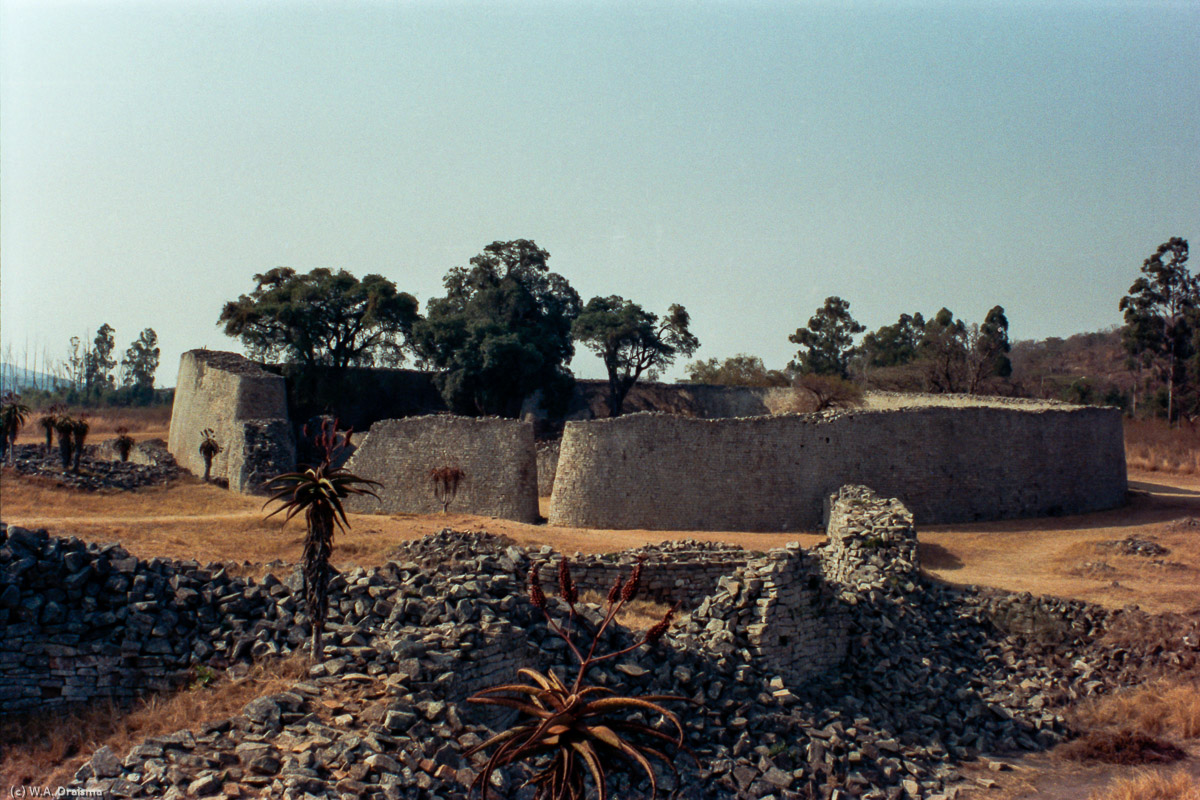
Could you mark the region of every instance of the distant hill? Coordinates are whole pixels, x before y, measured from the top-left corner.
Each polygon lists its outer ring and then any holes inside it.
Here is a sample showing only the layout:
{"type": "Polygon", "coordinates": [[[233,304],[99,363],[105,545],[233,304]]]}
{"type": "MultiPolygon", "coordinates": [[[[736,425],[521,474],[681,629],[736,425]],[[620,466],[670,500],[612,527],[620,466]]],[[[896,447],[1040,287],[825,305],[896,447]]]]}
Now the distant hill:
{"type": "Polygon", "coordinates": [[[30,388],[44,389],[48,390],[69,384],[68,380],[45,373],[29,370],[10,364],[0,362],[0,391],[13,391],[20,392],[30,388]]]}
{"type": "Polygon", "coordinates": [[[1122,344],[1120,330],[1116,328],[1104,331],[1078,334],[1065,338],[1052,337],[1042,340],[1023,340],[1014,343],[1010,354],[1013,370],[1011,379],[1019,394],[1035,397],[1065,399],[1081,402],[1104,402],[1127,405],[1135,386],[1135,374],[1127,367],[1128,355],[1122,344]]]}

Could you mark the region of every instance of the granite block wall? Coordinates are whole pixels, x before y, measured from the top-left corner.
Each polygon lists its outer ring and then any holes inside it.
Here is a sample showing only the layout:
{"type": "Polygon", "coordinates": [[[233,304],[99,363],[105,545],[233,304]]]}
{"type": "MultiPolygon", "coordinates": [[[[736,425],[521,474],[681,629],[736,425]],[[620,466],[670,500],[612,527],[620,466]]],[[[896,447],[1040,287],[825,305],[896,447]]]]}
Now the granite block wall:
{"type": "Polygon", "coordinates": [[[551,502],[550,523],[565,526],[626,529],[787,531],[816,529],[822,524],[824,500],[841,485],[861,482],[903,502],[921,524],[1088,512],[1115,507],[1124,502],[1126,482],[1121,416],[1119,410],[1070,406],[1014,405],[935,407],[711,420],[656,414],[635,414],[614,419],[567,423],[562,440],[551,502]]]}
{"type": "Polygon", "coordinates": [[[465,476],[450,507],[451,511],[499,517],[532,523],[538,518],[537,473],[533,428],[530,423],[496,418],[470,418],[450,416],[426,416],[376,422],[347,463],[347,468],[359,476],[381,482],[384,486],[375,488],[381,500],[368,497],[347,498],[346,509],[367,513],[440,513],[443,507],[434,494],[430,471],[447,466],[459,468],[465,476]]]}
{"type": "Polygon", "coordinates": [[[240,355],[218,351],[194,350],[182,354],[170,426],[168,448],[179,465],[198,475],[204,473],[204,461],[199,452],[202,429],[212,428],[222,451],[214,457],[211,476],[227,480],[230,488],[240,492],[259,493],[263,479],[294,469],[296,462],[296,445],[288,414],[285,380],[240,355]]]}

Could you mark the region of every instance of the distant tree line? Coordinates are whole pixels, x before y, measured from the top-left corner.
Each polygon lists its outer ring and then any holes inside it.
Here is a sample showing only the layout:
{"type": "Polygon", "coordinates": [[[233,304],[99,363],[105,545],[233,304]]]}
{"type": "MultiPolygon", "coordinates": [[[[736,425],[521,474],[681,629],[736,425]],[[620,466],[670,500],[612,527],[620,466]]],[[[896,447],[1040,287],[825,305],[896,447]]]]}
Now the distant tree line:
{"type": "Polygon", "coordinates": [[[452,268],[443,279],[445,295],[430,299],[422,316],[415,298],[381,275],[368,275],[360,280],[346,270],[315,269],[304,275],[284,266],[256,276],[254,290],[226,303],[218,319],[227,335],[240,339],[252,358],[290,363],[305,367],[397,366],[413,355],[418,368],[435,371],[434,379],[448,406],[461,414],[517,417],[525,399],[539,392],[547,408],[562,408],[574,381],[568,366],[579,342],[601,357],[608,373],[610,414],[619,416],[629,390],[639,379],[656,377],[678,357],[692,355],[700,344],[690,330],[690,319],[683,305],[673,304],[663,318],[620,296],[594,297],[585,304],[566,278],[548,269],[549,253],[528,239],[492,242],[466,266],[452,268]]]}
{"type": "MultiPolygon", "coordinates": [[[[539,393],[542,404],[553,411],[562,409],[574,380],[569,366],[579,343],[600,357],[608,374],[608,414],[621,415],[627,395],[639,380],[656,378],[679,357],[691,356],[700,347],[685,306],[673,303],[662,317],[619,295],[593,297],[586,304],[563,276],[548,270],[549,253],[530,240],[494,241],[464,266],[450,269],[443,281],[445,295],[430,299],[423,315],[415,298],[379,274],[359,279],[345,270],[316,269],[304,275],[284,266],[256,276],[254,290],[226,303],[218,319],[226,334],[241,339],[251,357],[309,367],[396,366],[412,357],[418,368],[430,370],[448,406],[459,414],[516,416],[529,396],[539,393]]],[[[795,386],[816,398],[818,406],[861,395],[863,389],[1056,397],[1081,402],[1103,403],[1173,418],[1200,412],[1200,319],[1197,280],[1186,270],[1187,242],[1175,237],[1145,261],[1141,276],[1120,303],[1127,324],[1120,330],[1131,386],[1047,373],[1046,354],[1056,350],[1048,344],[1011,342],[1005,308],[996,304],[977,322],[960,319],[945,307],[928,317],[919,312],[900,314],[896,322],[871,331],[852,317],[848,300],[833,295],[787,338],[799,349],[783,369],[768,369],[759,357],[748,354],[688,363],[687,382],[753,386],[795,386]]],[[[111,330],[101,329],[87,354],[70,360],[74,384],[86,392],[104,383],[111,367],[111,330]]]]}
{"type": "Polygon", "coordinates": [[[80,337],[70,337],[68,351],[60,361],[48,363],[43,359],[43,372],[25,369],[22,380],[18,382],[15,372],[5,383],[23,384],[12,388],[21,390],[25,401],[39,407],[60,403],[76,406],[146,406],[170,401],[171,392],[154,389],[154,381],[160,358],[157,333],[151,328],[144,329],[121,355],[116,351],[115,328],[104,322],[89,343],[80,337]]]}

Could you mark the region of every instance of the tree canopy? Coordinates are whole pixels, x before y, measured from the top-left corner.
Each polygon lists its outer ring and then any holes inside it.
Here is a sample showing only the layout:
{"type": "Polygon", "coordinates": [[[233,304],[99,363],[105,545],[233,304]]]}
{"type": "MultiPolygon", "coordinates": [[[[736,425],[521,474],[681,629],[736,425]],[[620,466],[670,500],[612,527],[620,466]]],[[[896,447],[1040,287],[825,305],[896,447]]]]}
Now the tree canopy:
{"type": "Polygon", "coordinates": [[[788,339],[801,347],[793,364],[798,372],[847,377],[850,358],[854,350],[853,336],[864,331],[865,327],[853,319],[849,312],[850,303],[837,296],[827,297],[824,304],[809,320],[806,327],[797,329],[788,339]]]}
{"type": "Polygon", "coordinates": [[[403,362],[405,341],[417,317],[417,302],[412,295],[399,292],[393,282],[373,273],[360,280],[347,271],[319,268],[303,275],[288,267],[279,267],[255,276],[256,289],[226,304],[219,318],[227,335],[240,338],[252,357],[264,360],[282,360],[310,367],[318,365],[345,367],[353,365],[396,364],[403,362]]]}
{"type": "Polygon", "coordinates": [[[1187,267],[1189,252],[1188,242],[1180,237],[1174,237],[1158,247],[1155,253],[1145,260],[1141,269],[1142,274],[1119,303],[1119,310],[1124,312],[1125,326],[1122,332],[1123,343],[1132,356],[1145,359],[1167,386],[1167,419],[1172,422],[1176,413],[1178,389],[1188,381],[1187,364],[1198,352],[1200,333],[1200,279],[1192,275],[1187,267]]]}
{"type": "Polygon", "coordinates": [[[447,295],[429,300],[425,318],[414,326],[413,343],[423,365],[440,371],[434,378],[448,405],[458,413],[518,416],[523,399],[539,389],[551,397],[564,397],[573,379],[566,365],[575,353],[570,329],[582,306],[578,294],[561,275],[548,271],[548,253],[530,240],[521,239],[505,242],[495,241],[470,260],[470,267],[454,267],[443,280],[447,295]]]}
{"type": "Polygon", "coordinates": [[[786,386],[790,384],[788,376],[777,370],[768,370],[760,357],[742,353],[727,358],[722,362],[715,358],[692,362],[685,367],[686,382],[717,385],[766,387],[771,386],[786,386]]]}
{"type": "Polygon", "coordinates": [[[122,372],[122,385],[139,394],[152,393],[155,373],[159,364],[160,349],[157,345],[157,333],[151,328],[146,328],[130,346],[121,362],[122,372]]]}
{"type": "Polygon", "coordinates": [[[610,417],[621,415],[625,398],[632,387],[643,374],[653,379],[679,355],[690,356],[699,346],[699,341],[689,330],[690,318],[683,305],[673,304],[662,319],[629,300],[615,295],[606,297],[593,297],[583,309],[573,327],[573,336],[602,358],[608,374],[608,403],[610,417]]]}
{"type": "Polygon", "coordinates": [[[915,360],[918,356],[918,349],[924,334],[925,322],[923,315],[918,312],[913,315],[901,314],[896,324],[880,327],[877,331],[868,333],[863,337],[862,349],[869,367],[886,367],[901,366],[915,360]]]}
{"type": "Polygon", "coordinates": [[[111,387],[113,383],[112,369],[117,365],[112,355],[115,347],[114,329],[105,322],[97,331],[92,347],[86,350],[83,359],[84,383],[85,393],[89,395],[98,394],[103,390],[111,387]]]}

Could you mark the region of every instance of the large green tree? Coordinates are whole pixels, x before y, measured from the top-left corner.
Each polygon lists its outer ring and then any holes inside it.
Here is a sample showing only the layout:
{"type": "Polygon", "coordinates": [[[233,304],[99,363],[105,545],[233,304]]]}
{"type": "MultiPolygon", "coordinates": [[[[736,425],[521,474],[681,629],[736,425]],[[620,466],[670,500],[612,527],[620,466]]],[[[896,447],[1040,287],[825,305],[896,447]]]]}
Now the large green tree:
{"type": "Polygon", "coordinates": [[[122,372],[122,385],[141,395],[152,393],[155,373],[159,364],[160,350],[156,332],[151,328],[146,328],[130,346],[121,362],[122,372]]]}
{"type": "Polygon", "coordinates": [[[868,365],[872,367],[889,367],[906,365],[916,359],[926,323],[922,314],[918,312],[914,315],[902,314],[896,323],[878,329],[865,335],[862,342],[862,348],[868,365]]]}
{"type": "Polygon", "coordinates": [[[252,357],[270,361],[281,360],[309,367],[320,365],[343,367],[354,365],[397,364],[403,361],[406,338],[417,318],[417,302],[412,295],[398,291],[394,283],[379,275],[370,274],[360,280],[346,270],[315,269],[303,275],[288,267],[279,267],[253,277],[257,285],[252,292],[226,304],[219,317],[227,335],[240,338],[252,357]]]}
{"type": "Polygon", "coordinates": [[[86,393],[98,395],[103,389],[110,388],[113,384],[112,369],[118,364],[112,354],[115,347],[114,329],[106,323],[98,329],[91,348],[84,354],[84,386],[86,393]]]}
{"type": "Polygon", "coordinates": [[[1159,246],[1155,253],[1145,260],[1139,277],[1119,304],[1119,310],[1124,312],[1125,326],[1121,334],[1126,348],[1135,359],[1144,358],[1156,369],[1167,388],[1167,420],[1173,422],[1176,414],[1178,389],[1187,379],[1187,364],[1196,354],[1200,312],[1200,280],[1191,274],[1187,266],[1189,252],[1188,241],[1179,237],[1174,237],[1159,246]]]}
{"type": "Polygon", "coordinates": [[[951,393],[963,391],[966,383],[966,358],[968,347],[968,328],[962,320],[956,319],[950,310],[943,307],[926,324],[918,350],[919,356],[925,363],[927,391],[938,393],[951,393]]]}
{"type": "Polygon", "coordinates": [[[567,365],[575,353],[570,329],[581,309],[580,297],[565,278],[548,270],[548,253],[529,239],[492,243],[470,261],[470,266],[453,268],[444,279],[446,296],[429,300],[425,318],[414,326],[413,343],[423,365],[439,370],[435,380],[448,405],[458,413],[517,417],[524,399],[539,389],[551,398],[564,397],[573,379],[567,365]]]}
{"type": "Polygon", "coordinates": [[[624,400],[635,383],[644,374],[653,379],[679,355],[690,356],[699,346],[699,341],[689,330],[690,318],[685,308],[678,304],[671,305],[668,312],[662,319],[634,302],[615,296],[592,298],[583,309],[573,326],[574,337],[602,358],[608,375],[608,404],[610,417],[622,414],[624,400]]]}
{"type": "Polygon", "coordinates": [[[809,320],[806,327],[797,329],[788,339],[801,347],[792,365],[798,372],[825,375],[833,375],[844,378],[848,376],[849,360],[854,351],[853,336],[866,330],[864,326],[853,319],[849,311],[850,303],[838,296],[827,297],[824,304],[809,320]]]}

